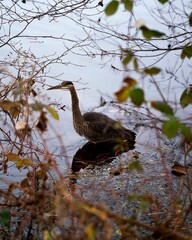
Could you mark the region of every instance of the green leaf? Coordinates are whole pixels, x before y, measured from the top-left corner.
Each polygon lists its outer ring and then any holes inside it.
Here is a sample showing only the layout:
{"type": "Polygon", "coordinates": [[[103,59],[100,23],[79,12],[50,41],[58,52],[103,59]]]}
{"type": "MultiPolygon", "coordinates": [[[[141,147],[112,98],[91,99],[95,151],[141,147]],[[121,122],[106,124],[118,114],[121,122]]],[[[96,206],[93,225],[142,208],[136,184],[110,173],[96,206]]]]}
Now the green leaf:
{"type": "Polygon", "coordinates": [[[31,106],[33,110],[38,111],[42,111],[42,109],[43,109],[45,105],[39,102],[37,102],[30,105],[31,106]]]}
{"type": "Polygon", "coordinates": [[[189,17],[189,24],[192,28],[192,11],[189,17]]]}
{"type": "Polygon", "coordinates": [[[130,96],[132,101],[135,105],[140,106],[144,101],[144,94],[143,90],[139,88],[136,88],[130,91],[130,96]]]}
{"type": "Polygon", "coordinates": [[[189,90],[187,89],[185,89],[181,95],[180,100],[181,107],[184,108],[188,106],[190,104],[192,104],[192,85],[189,90]]]}
{"type": "Polygon", "coordinates": [[[172,138],[177,134],[180,124],[178,120],[179,119],[177,119],[173,117],[174,118],[172,118],[163,124],[162,130],[163,128],[163,132],[168,138],[172,138]]]}
{"type": "Polygon", "coordinates": [[[138,71],[138,62],[136,56],[133,61],[134,69],[136,71],[138,71]]]}
{"type": "Polygon", "coordinates": [[[145,74],[154,75],[156,75],[160,73],[161,71],[161,69],[156,67],[151,67],[153,68],[146,68],[144,71],[145,74]]]}
{"type": "Polygon", "coordinates": [[[123,3],[126,10],[131,12],[133,8],[133,1],[131,0],[122,0],[122,4],[123,3]]]}
{"type": "Polygon", "coordinates": [[[124,66],[125,65],[126,65],[132,60],[133,56],[132,54],[128,54],[123,60],[122,62],[124,66]]]}
{"type": "Polygon", "coordinates": [[[0,213],[0,223],[4,226],[8,226],[10,219],[11,215],[9,210],[1,210],[0,213]]]}
{"type": "Polygon", "coordinates": [[[181,131],[181,133],[182,133],[186,140],[191,141],[192,139],[192,134],[191,129],[187,126],[185,125],[187,124],[182,123],[181,122],[179,127],[181,131]]]}
{"type": "Polygon", "coordinates": [[[192,45],[188,45],[188,44],[184,46],[181,54],[181,59],[185,59],[186,56],[189,60],[192,56],[192,45]]]}
{"type": "Polygon", "coordinates": [[[131,171],[135,170],[140,173],[143,172],[143,169],[139,161],[137,160],[133,161],[133,162],[129,164],[129,170],[131,171]]]}
{"type": "Polygon", "coordinates": [[[59,120],[59,116],[56,110],[49,106],[46,106],[47,111],[51,114],[54,119],[59,120]]]}
{"type": "Polygon", "coordinates": [[[172,109],[167,103],[158,101],[153,101],[152,100],[151,105],[154,109],[158,110],[163,113],[167,115],[173,115],[173,111],[172,109]]]}
{"type": "Polygon", "coordinates": [[[157,0],[162,4],[164,4],[168,2],[168,0],[157,0]]]}
{"type": "Polygon", "coordinates": [[[141,30],[144,37],[148,40],[149,40],[154,37],[158,37],[157,38],[161,37],[165,35],[163,32],[155,31],[157,30],[152,30],[148,28],[145,26],[141,26],[140,29],[141,30]]]}
{"type": "Polygon", "coordinates": [[[115,0],[113,0],[106,6],[105,11],[105,12],[107,16],[111,16],[111,15],[115,14],[116,10],[117,11],[119,4],[119,2],[115,0]]]}
{"type": "Polygon", "coordinates": [[[138,200],[138,194],[130,194],[129,196],[128,194],[128,199],[129,201],[133,201],[138,200]]]}

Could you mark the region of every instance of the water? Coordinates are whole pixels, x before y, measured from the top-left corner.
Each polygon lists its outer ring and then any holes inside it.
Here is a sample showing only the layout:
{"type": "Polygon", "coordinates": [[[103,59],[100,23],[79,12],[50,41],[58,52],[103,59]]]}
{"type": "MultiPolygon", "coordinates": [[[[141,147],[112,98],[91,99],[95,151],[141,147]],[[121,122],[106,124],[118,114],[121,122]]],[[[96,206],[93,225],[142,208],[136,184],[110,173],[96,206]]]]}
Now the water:
{"type": "MultiPolygon", "coordinates": [[[[60,91],[47,91],[47,86],[53,86],[64,80],[69,80],[73,81],[78,91],[82,113],[94,109],[101,111],[115,119],[121,115],[120,111],[111,105],[102,109],[97,109],[100,103],[100,96],[104,97],[107,101],[114,100],[114,92],[119,89],[125,76],[130,75],[138,80],[139,85],[143,87],[146,92],[146,99],[151,100],[162,100],[161,96],[157,89],[148,77],[144,79],[141,75],[134,73],[132,65],[129,70],[123,67],[120,60],[119,47],[130,48],[134,50],[137,48],[136,41],[129,41],[115,35],[117,31],[127,37],[131,33],[137,38],[142,37],[132,25],[139,20],[144,20],[146,25],[150,28],[164,32],[168,32],[168,27],[161,24],[160,19],[156,15],[152,15],[150,11],[158,7],[155,2],[149,4],[147,1],[138,1],[134,10],[134,19],[128,28],[127,20],[131,14],[120,9],[117,14],[111,17],[106,17],[99,6],[95,8],[95,2],[94,1],[89,4],[90,9],[84,12],[82,19],[80,11],[61,16],[54,19],[44,16],[33,21],[20,37],[12,40],[15,45],[15,49],[12,49],[7,45],[1,48],[1,60],[6,59],[7,64],[19,54],[13,50],[19,49],[20,53],[24,51],[33,53],[38,60],[40,67],[45,66],[42,78],[45,82],[44,88],[37,80],[36,85],[41,94],[48,95],[51,99],[46,98],[41,100],[48,103],[56,101],[66,106],[66,111],[59,110],[60,121],[53,120],[49,114],[50,123],[54,126],[54,135],[50,125],[48,131],[44,135],[49,141],[48,145],[52,148],[52,152],[60,154],[61,162],[62,160],[61,169],[64,170],[66,166],[65,162],[66,160],[70,162],[77,149],[83,145],[86,141],[76,134],[73,128],[71,110],[71,100],[68,92],[60,91]],[[50,56],[54,60],[52,64],[48,64],[46,56],[50,56]],[[63,149],[61,142],[56,140],[57,136],[61,136],[65,149],[63,149]],[[108,24],[114,25],[111,30],[107,30],[108,24]],[[94,28],[99,30],[96,34],[94,28]],[[78,43],[79,39],[84,40],[78,43]]],[[[143,62],[140,67],[150,66],[154,61],[158,67],[163,69],[162,73],[154,78],[166,100],[173,101],[178,103],[180,94],[189,81],[188,77],[192,71],[189,65],[190,61],[181,62],[180,57],[181,49],[176,52],[169,52],[162,58],[158,55],[161,51],[154,52],[153,56],[147,52],[138,52],[137,55],[139,62],[143,62]]],[[[16,35],[22,30],[26,23],[22,23],[16,20],[10,28],[6,25],[1,26],[1,33],[3,36],[11,30],[11,36],[4,37],[4,41],[16,35]]],[[[31,10],[34,5],[29,1],[25,4],[19,3],[20,7],[19,12],[23,13],[26,7],[29,11],[27,17],[34,16],[31,10]]],[[[159,47],[165,47],[169,44],[176,46],[176,39],[172,39],[163,41],[153,41],[152,43],[159,47]]],[[[174,17],[174,23],[178,23],[183,17],[177,14],[172,13],[174,17]]],[[[182,118],[186,118],[186,111],[179,109],[177,113],[182,118]]],[[[48,5],[37,2],[35,3],[43,9],[46,9],[48,5]]],[[[12,67],[7,68],[16,76],[18,72],[12,67]]],[[[171,12],[164,17],[171,19],[171,12]]],[[[144,110],[136,108],[136,111],[144,112],[144,110]]],[[[179,0],[177,7],[182,7],[179,0]]],[[[161,11],[165,11],[167,7],[163,7],[161,11]]],[[[8,0],[6,4],[13,4],[8,0]]],[[[144,44],[141,40],[140,44],[144,44]]]]}

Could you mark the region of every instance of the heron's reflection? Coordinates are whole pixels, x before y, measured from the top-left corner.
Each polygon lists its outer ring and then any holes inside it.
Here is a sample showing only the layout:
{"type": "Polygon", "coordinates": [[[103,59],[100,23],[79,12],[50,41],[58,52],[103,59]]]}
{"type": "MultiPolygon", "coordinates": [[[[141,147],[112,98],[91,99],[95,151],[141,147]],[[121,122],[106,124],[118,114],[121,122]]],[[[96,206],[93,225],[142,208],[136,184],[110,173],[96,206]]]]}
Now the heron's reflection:
{"type": "Polygon", "coordinates": [[[72,172],[77,172],[91,164],[92,165],[100,165],[107,162],[111,162],[116,156],[124,152],[134,149],[134,143],[136,142],[127,142],[119,143],[112,141],[109,141],[105,142],[100,142],[95,144],[91,142],[87,142],[82,148],[77,151],[73,158],[72,165],[71,170],[72,168],[72,172]]]}

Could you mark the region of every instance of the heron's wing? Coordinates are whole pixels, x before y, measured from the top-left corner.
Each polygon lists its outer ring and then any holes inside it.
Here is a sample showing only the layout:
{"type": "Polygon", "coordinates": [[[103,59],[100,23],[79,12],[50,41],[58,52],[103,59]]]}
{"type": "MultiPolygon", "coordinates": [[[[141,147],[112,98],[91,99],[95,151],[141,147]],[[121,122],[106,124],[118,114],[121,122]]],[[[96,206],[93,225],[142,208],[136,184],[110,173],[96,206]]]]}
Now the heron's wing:
{"type": "Polygon", "coordinates": [[[104,120],[109,122],[114,123],[115,121],[106,115],[102,113],[94,112],[88,112],[84,114],[83,117],[85,121],[93,122],[97,121],[101,121],[104,120]]]}
{"type": "Polygon", "coordinates": [[[115,121],[104,114],[95,112],[88,112],[83,115],[84,121],[83,126],[85,134],[85,138],[86,137],[92,141],[96,142],[99,141],[104,141],[107,139],[108,139],[117,134],[117,131],[115,127],[115,121]]]}
{"type": "Polygon", "coordinates": [[[126,138],[131,139],[129,140],[135,139],[135,133],[120,126],[118,126],[117,121],[114,120],[105,115],[105,114],[93,112],[91,112],[83,115],[84,121],[83,125],[85,138],[86,137],[90,140],[94,142],[101,141],[112,140],[116,139],[120,137],[126,139],[126,138]]]}

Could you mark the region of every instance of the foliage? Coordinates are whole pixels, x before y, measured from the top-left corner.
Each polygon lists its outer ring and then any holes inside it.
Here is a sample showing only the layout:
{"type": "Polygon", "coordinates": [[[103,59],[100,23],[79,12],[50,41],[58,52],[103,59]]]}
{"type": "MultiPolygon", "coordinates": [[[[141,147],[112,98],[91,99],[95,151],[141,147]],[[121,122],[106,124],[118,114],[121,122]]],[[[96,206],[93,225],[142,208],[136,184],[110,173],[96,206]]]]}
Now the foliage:
{"type": "Polygon", "coordinates": [[[1,210],[0,213],[0,221],[3,226],[8,226],[9,225],[10,217],[10,212],[7,210],[1,210]]]}
{"type": "Polygon", "coordinates": [[[181,59],[185,59],[187,57],[189,60],[192,56],[192,44],[191,46],[189,42],[187,45],[183,46],[183,49],[181,55],[181,59]]]}
{"type": "MultiPolygon", "coordinates": [[[[57,120],[59,119],[58,114],[55,109],[51,106],[42,102],[43,97],[36,89],[35,78],[34,76],[38,70],[31,62],[32,71],[25,68],[25,72],[20,68],[19,76],[15,77],[12,73],[4,70],[1,73],[1,97],[0,106],[1,120],[4,122],[5,126],[0,128],[0,133],[2,141],[1,146],[1,168],[0,170],[3,175],[9,174],[9,172],[18,170],[24,176],[11,182],[7,181],[1,178],[1,184],[6,184],[7,188],[6,190],[0,190],[1,198],[1,206],[3,207],[0,212],[0,227],[2,239],[14,239],[13,222],[15,218],[24,218],[21,220],[24,230],[28,227],[34,216],[37,216],[41,211],[41,206],[46,200],[44,194],[47,185],[48,177],[52,168],[55,164],[48,150],[45,151],[44,147],[39,147],[38,137],[40,139],[44,133],[48,128],[48,117],[57,120]],[[2,82],[6,76],[6,83],[2,82]],[[26,211],[28,215],[26,219],[25,215],[26,211]]],[[[19,231],[20,224],[14,224],[18,237],[23,234],[19,231]]],[[[31,60],[29,52],[29,58],[25,57],[25,63],[31,60]]],[[[22,52],[19,60],[14,61],[16,66],[22,57],[22,52]]]]}
{"type": "Polygon", "coordinates": [[[154,37],[158,37],[157,38],[164,36],[165,34],[161,32],[154,30],[152,30],[148,28],[145,26],[141,26],[140,29],[141,30],[144,37],[148,40],[149,40],[154,37]]]}
{"type": "MultiPolygon", "coordinates": [[[[190,3],[175,6],[175,1],[161,0],[155,0],[155,13],[149,10],[154,19],[154,26],[138,19],[135,9],[141,1],[125,0],[112,0],[107,3],[91,1],[47,1],[43,3],[36,1],[29,2],[24,0],[15,2],[1,1],[1,26],[3,30],[0,42],[1,51],[9,52],[5,58],[1,59],[0,78],[0,114],[1,120],[0,133],[1,137],[0,148],[0,168],[2,175],[0,179],[1,188],[0,233],[2,239],[41,239],[45,240],[68,239],[112,239],[116,237],[123,239],[139,239],[144,232],[144,239],[191,239],[191,231],[188,220],[191,219],[191,168],[186,160],[191,157],[192,145],[192,135],[190,117],[183,120],[177,111],[179,107],[184,111],[191,108],[192,98],[191,75],[185,77],[186,72],[182,68],[186,61],[191,68],[190,62],[192,55],[191,35],[192,17],[190,3]],[[178,180],[178,193],[173,192],[171,179],[167,169],[166,160],[174,157],[166,155],[166,144],[162,147],[159,143],[153,152],[161,161],[163,172],[159,175],[154,175],[152,180],[143,175],[146,169],[142,165],[142,154],[136,152],[131,157],[127,156],[126,166],[122,165],[121,158],[117,169],[103,181],[97,183],[97,178],[90,181],[91,177],[101,175],[101,170],[89,173],[92,176],[65,174],[61,171],[58,164],[64,154],[56,154],[50,147],[52,138],[55,144],[65,149],[60,133],[56,131],[52,122],[60,120],[58,113],[43,92],[43,88],[50,82],[63,79],[63,74],[52,74],[51,69],[59,65],[64,73],[63,68],[69,65],[83,67],[78,63],[69,61],[71,53],[76,56],[96,58],[99,54],[102,60],[107,58],[105,65],[110,65],[112,69],[123,73],[122,87],[114,94],[119,103],[118,108],[124,105],[124,113],[128,112],[126,104],[129,99],[135,106],[137,111],[145,109],[149,116],[155,130],[157,143],[161,141],[162,136],[159,132],[163,133],[168,139],[162,138],[165,142],[182,135],[179,145],[182,150],[184,162],[184,176],[178,180]],[[60,20],[70,20],[84,32],[83,37],[73,33],[77,38],[68,38],[65,32],[60,35],[38,35],[29,28],[35,21],[52,23],[60,20]],[[49,53],[51,49],[47,49],[47,54],[42,56],[36,55],[30,48],[24,49],[22,43],[24,39],[29,42],[33,40],[43,44],[47,39],[62,47],[60,53],[49,53]],[[166,75],[166,81],[176,80],[182,84],[182,93],[171,102],[159,85],[166,75]],[[161,59],[174,52],[178,57],[173,69],[160,65],[161,59]],[[163,179],[165,187],[156,190],[162,193],[163,198],[159,199],[151,189],[150,184],[158,178],[163,179]],[[121,30],[121,24],[116,26],[109,21],[115,16],[126,13],[127,23],[126,29],[121,30]],[[149,83],[153,84],[157,93],[161,99],[148,100],[148,92],[143,87],[149,83]],[[107,200],[114,201],[110,206],[101,202],[101,194],[107,196],[107,200]],[[84,178],[84,185],[73,184],[76,179],[84,178]],[[149,192],[142,193],[142,187],[147,181],[149,192]],[[118,42],[116,50],[107,48],[110,42],[114,44],[118,42]],[[111,64],[111,59],[115,59],[115,63],[120,62],[119,68],[111,64]],[[181,16],[181,20],[177,22],[171,13],[181,16]],[[117,205],[119,198],[124,200],[122,206],[117,205]],[[137,178],[142,178],[140,186],[137,186],[137,178]],[[179,81],[176,73],[181,69],[181,73],[179,81]],[[157,23],[162,24],[163,29],[158,28],[157,23]],[[154,113],[158,113],[159,120],[154,117],[154,113]],[[49,129],[53,130],[50,138],[48,133],[49,129]],[[18,32],[13,29],[19,25],[18,32]],[[101,43],[107,41],[107,47],[101,43]],[[107,19],[104,23],[104,13],[107,19]],[[151,59],[149,64],[145,59],[151,59]],[[118,182],[119,186],[112,184],[118,182]]],[[[179,147],[172,144],[173,151],[179,147]]],[[[64,109],[57,103],[58,109],[64,109]]],[[[68,26],[66,22],[64,29],[68,26]]],[[[136,128],[138,123],[134,122],[136,128]]]]}
{"type": "Polygon", "coordinates": [[[111,1],[106,7],[105,10],[106,15],[110,16],[114,14],[115,14],[118,9],[120,3],[122,3],[123,4],[125,9],[128,11],[132,11],[133,5],[133,1],[131,0],[123,0],[120,2],[116,0],[111,1]]]}
{"type": "Polygon", "coordinates": [[[184,90],[180,98],[180,103],[182,108],[184,108],[188,106],[190,104],[192,104],[192,88],[190,84],[189,88],[184,90]]]}
{"type": "MultiPolygon", "coordinates": [[[[163,102],[155,101],[151,101],[151,107],[159,111],[165,115],[169,119],[163,124],[162,129],[166,136],[172,139],[180,130],[186,140],[191,141],[191,137],[192,133],[190,127],[187,127],[185,123],[181,123],[174,114],[172,107],[163,99],[163,102]]],[[[129,97],[136,106],[140,106],[147,101],[144,98],[144,92],[141,88],[133,88],[132,84],[129,83],[130,79],[134,82],[134,87],[137,85],[137,80],[130,78],[132,77],[128,77],[123,80],[123,83],[126,82],[125,79],[128,79],[127,86],[123,85],[123,87],[117,92],[115,94],[118,102],[125,102],[129,97]]],[[[152,77],[161,73],[162,69],[156,66],[143,68],[144,70],[139,71],[139,66],[138,61],[136,55],[132,51],[123,49],[125,56],[122,61],[123,66],[129,65],[133,61],[134,70],[139,73],[146,75],[151,75],[152,77]]],[[[156,30],[152,30],[142,24],[139,29],[142,33],[143,37],[148,41],[154,38],[160,38],[165,36],[165,33],[156,30]]],[[[186,89],[185,89],[181,95],[180,100],[180,104],[182,108],[186,107],[190,104],[192,104],[191,91],[191,85],[186,89]]],[[[182,45],[180,57],[184,60],[186,57],[190,59],[192,55],[192,48],[190,42],[182,45]]],[[[117,0],[114,7],[114,0],[108,4],[105,10],[106,14],[111,15],[115,14],[119,3],[118,4],[117,0]],[[110,12],[107,11],[110,6],[110,12]]],[[[191,14],[189,17],[189,24],[191,27],[191,14]]],[[[166,1],[158,1],[162,4],[168,3],[166,1]]]]}
{"type": "MultiPolygon", "coordinates": [[[[138,107],[149,104],[151,108],[157,111],[161,114],[163,114],[163,119],[161,127],[162,132],[170,139],[174,138],[181,134],[183,138],[181,144],[184,144],[188,150],[187,151],[185,157],[185,161],[190,155],[192,143],[192,127],[191,123],[187,123],[181,119],[183,118],[177,116],[177,110],[173,110],[173,103],[169,102],[165,99],[164,95],[161,91],[156,80],[159,74],[160,74],[164,71],[156,65],[155,61],[151,65],[147,67],[142,67],[146,65],[142,61],[142,59],[138,57],[139,48],[136,46],[126,49],[121,49],[122,53],[122,63],[124,67],[129,73],[128,77],[125,77],[123,81],[123,85],[120,90],[115,93],[116,98],[118,102],[125,102],[129,99],[138,107]],[[162,101],[156,100],[151,101],[147,101],[144,96],[145,92],[142,88],[139,87],[139,80],[135,77],[133,78],[130,74],[131,70],[130,72],[131,66],[137,74],[142,76],[142,82],[146,81],[146,77],[147,78],[151,77],[151,81],[156,87],[162,98],[162,101]],[[126,78],[129,81],[125,81],[126,78]]],[[[158,48],[154,43],[154,39],[158,40],[168,39],[167,34],[158,30],[148,28],[144,23],[143,21],[137,25],[138,29],[144,38],[143,42],[143,46],[148,43],[149,48],[142,47],[142,43],[139,47],[145,51],[162,51],[161,47],[158,48]]],[[[192,55],[192,51],[191,42],[189,39],[191,38],[191,30],[186,30],[188,26],[185,25],[183,33],[184,35],[187,34],[189,38],[185,38],[176,50],[180,50],[180,53],[179,53],[181,61],[191,59],[192,55]]],[[[180,103],[180,107],[184,109],[188,107],[191,108],[192,102],[191,74],[189,74],[188,81],[186,86],[180,97],[176,99],[180,103]]],[[[105,11],[107,15],[114,15],[118,9],[113,9],[112,1],[107,5],[110,6],[110,14],[106,11],[108,10],[106,7],[105,11]]],[[[191,13],[186,15],[186,21],[191,28],[191,13]]],[[[181,33],[173,33],[175,39],[179,38],[181,33]]],[[[167,1],[159,1],[160,4],[166,5],[167,1]]],[[[165,54],[168,54],[171,49],[171,45],[168,45],[168,52],[165,54]]],[[[153,236],[161,238],[159,234],[153,236]]],[[[161,6],[159,12],[161,17],[161,6]]],[[[189,64],[190,68],[191,66],[190,62],[189,64]]],[[[183,67],[183,73],[185,70],[183,67]]],[[[189,118],[191,120],[191,114],[189,118]]],[[[156,62],[160,61],[160,59],[156,62]]]]}

